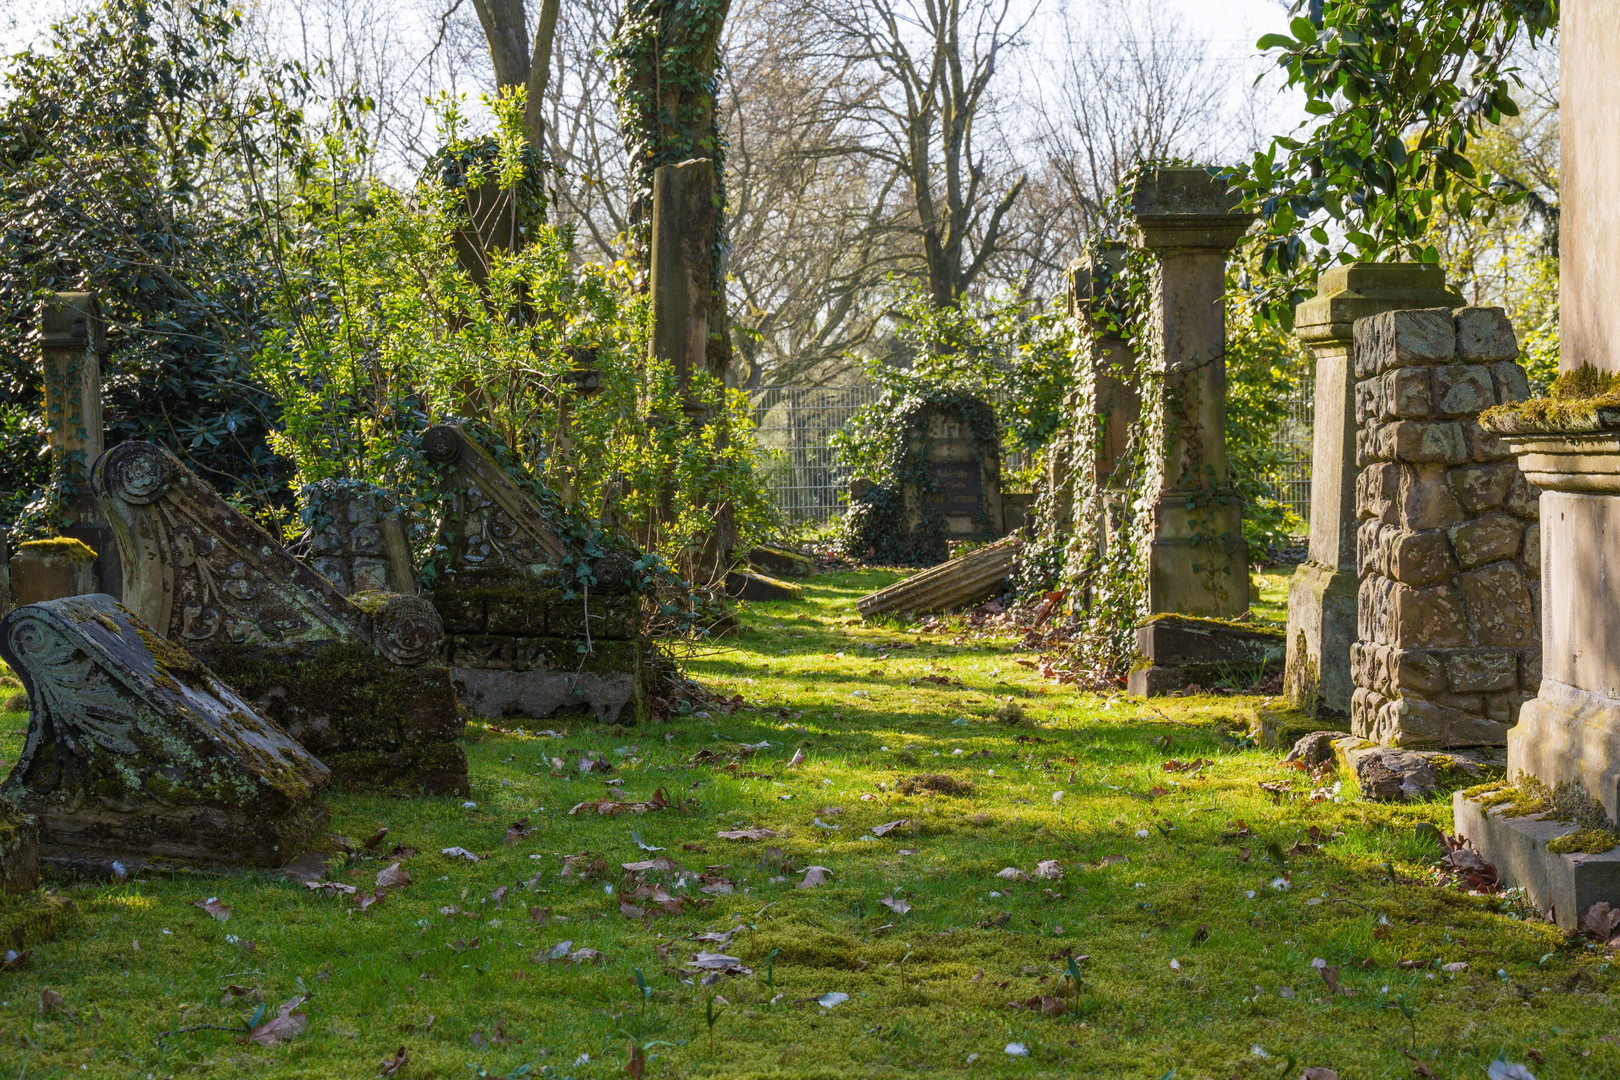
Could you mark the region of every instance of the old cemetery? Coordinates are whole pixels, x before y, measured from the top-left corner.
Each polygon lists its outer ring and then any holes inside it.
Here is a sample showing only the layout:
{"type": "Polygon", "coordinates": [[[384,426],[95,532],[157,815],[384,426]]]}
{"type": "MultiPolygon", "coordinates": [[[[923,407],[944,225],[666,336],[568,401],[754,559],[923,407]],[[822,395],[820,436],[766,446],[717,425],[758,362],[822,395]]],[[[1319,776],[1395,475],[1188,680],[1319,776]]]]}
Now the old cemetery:
{"type": "MultiPolygon", "coordinates": [[[[1604,2],[1264,5],[1266,81],[1240,91],[1285,102],[1288,136],[1134,142],[1097,192],[1065,185],[1047,141],[1015,178],[962,145],[980,92],[915,74],[969,66],[988,85],[1008,4],[606,4],[483,4],[427,22],[423,79],[490,84],[482,103],[405,104],[395,83],[320,91],[327,62],[253,59],[281,18],[214,4],[115,0],[45,29],[0,75],[0,308],[0,1076],[841,1077],[919,1073],[1203,1080],[1620,1077],[1620,284],[1616,278],[1620,24],[1604,2]],[[470,67],[437,51],[451,31],[489,45],[470,67]],[[859,106],[812,88],[862,86],[859,106]]],[[[1130,48],[1186,39],[1102,0],[1031,23],[1130,48]]],[[[1030,73],[1067,88],[1097,57],[1042,55],[1030,73]]],[[[1146,96],[1095,83],[1080,96],[1150,120],[1146,96]]],[[[1209,97],[1195,129],[1235,128],[1235,112],[1209,97]]]]}

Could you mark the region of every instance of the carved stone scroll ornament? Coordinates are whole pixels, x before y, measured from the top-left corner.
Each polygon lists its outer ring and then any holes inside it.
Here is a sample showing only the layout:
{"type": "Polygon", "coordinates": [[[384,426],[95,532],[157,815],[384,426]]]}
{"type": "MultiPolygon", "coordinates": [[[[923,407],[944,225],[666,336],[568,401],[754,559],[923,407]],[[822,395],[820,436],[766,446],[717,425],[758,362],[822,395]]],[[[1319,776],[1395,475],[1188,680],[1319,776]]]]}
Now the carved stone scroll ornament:
{"type": "Polygon", "coordinates": [[[326,579],[301,563],[263,529],[236,510],[164,448],[144,441],[127,441],[104,452],[94,466],[93,485],[116,529],[124,557],[124,600],[132,610],[170,639],[207,652],[218,647],[279,645],[315,641],[367,641],[363,614],[326,579]]]}
{"type": "Polygon", "coordinates": [[[277,866],[303,852],[320,834],[328,815],[315,796],[330,778],[327,768],[284,731],[258,714],[189,652],[164,638],[108,595],[92,594],[17,608],[0,625],[0,654],[25,683],[30,705],[29,731],[22,755],[0,790],[0,795],[38,819],[42,861],[77,869],[105,871],[115,859],[131,870],[147,863],[277,866]]]}
{"type": "Polygon", "coordinates": [[[509,477],[483,448],[474,443],[458,426],[440,425],[427,429],[422,438],[423,451],[431,462],[446,469],[445,512],[441,519],[440,540],[448,549],[449,570],[492,569],[537,572],[561,567],[567,557],[566,547],[555,531],[548,526],[533,498],[509,477]]]}

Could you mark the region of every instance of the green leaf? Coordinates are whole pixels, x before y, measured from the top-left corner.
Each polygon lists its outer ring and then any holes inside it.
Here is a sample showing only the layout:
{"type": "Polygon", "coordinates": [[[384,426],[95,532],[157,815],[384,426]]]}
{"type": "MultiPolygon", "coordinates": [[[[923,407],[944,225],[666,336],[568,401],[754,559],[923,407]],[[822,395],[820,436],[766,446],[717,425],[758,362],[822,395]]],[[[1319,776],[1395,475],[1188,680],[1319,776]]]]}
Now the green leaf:
{"type": "Polygon", "coordinates": [[[1261,51],[1267,51],[1278,48],[1292,48],[1295,44],[1294,39],[1284,34],[1276,33],[1268,33],[1260,38],[1256,44],[1256,48],[1261,51]]]}
{"type": "Polygon", "coordinates": [[[1297,40],[1302,44],[1315,44],[1318,40],[1318,34],[1317,29],[1308,17],[1300,16],[1291,20],[1290,28],[1297,40]]]}

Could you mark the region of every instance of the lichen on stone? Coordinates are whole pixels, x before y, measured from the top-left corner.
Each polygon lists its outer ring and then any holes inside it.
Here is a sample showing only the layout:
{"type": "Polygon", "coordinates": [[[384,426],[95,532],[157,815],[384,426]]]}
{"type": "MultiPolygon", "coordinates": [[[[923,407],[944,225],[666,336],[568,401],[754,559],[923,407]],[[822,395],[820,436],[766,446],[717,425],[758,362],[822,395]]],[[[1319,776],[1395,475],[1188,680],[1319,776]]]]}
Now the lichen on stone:
{"type": "Polygon", "coordinates": [[[1480,423],[1485,430],[1501,434],[1580,434],[1620,430],[1620,372],[1605,372],[1587,364],[1575,370],[1562,373],[1555,380],[1548,395],[1519,402],[1494,406],[1481,414],[1480,423]]]}

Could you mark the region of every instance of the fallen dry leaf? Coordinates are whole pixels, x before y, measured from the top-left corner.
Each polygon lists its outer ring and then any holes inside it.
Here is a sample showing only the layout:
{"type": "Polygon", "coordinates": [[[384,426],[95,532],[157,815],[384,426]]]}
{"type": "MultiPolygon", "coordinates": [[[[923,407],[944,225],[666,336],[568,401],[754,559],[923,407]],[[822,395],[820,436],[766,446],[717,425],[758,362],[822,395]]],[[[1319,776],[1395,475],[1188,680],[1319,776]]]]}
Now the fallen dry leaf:
{"type": "Polygon", "coordinates": [[[508,827],[504,840],[505,845],[514,845],[533,832],[534,828],[530,827],[527,819],[521,819],[508,827]]]}
{"type": "Polygon", "coordinates": [[[802,888],[809,888],[823,885],[828,881],[831,869],[817,865],[813,865],[806,868],[804,872],[804,877],[797,887],[802,888]]]}
{"type": "Polygon", "coordinates": [[[304,884],[306,890],[320,892],[324,891],[332,894],[345,895],[351,895],[357,892],[357,887],[338,882],[329,882],[307,881],[304,884]]]}
{"type": "Polygon", "coordinates": [[[193,906],[200,908],[219,921],[227,921],[232,913],[232,909],[215,897],[209,897],[204,900],[194,901],[193,906]]]}
{"type": "Polygon", "coordinates": [[[1035,876],[1043,879],[1054,880],[1061,878],[1062,872],[1061,864],[1056,860],[1043,860],[1037,863],[1035,876]]]}
{"type": "Polygon", "coordinates": [[[408,1063],[408,1055],[406,1047],[402,1045],[396,1053],[382,1062],[380,1068],[380,1076],[393,1076],[408,1063]]]}
{"type": "Polygon", "coordinates": [[[870,831],[873,836],[881,837],[899,827],[909,824],[910,819],[900,819],[872,827],[870,831]]]}
{"type": "Polygon", "coordinates": [[[794,768],[802,765],[805,760],[805,756],[802,749],[797,749],[792,757],[785,767],[790,768],[794,768]]]}
{"type": "Polygon", "coordinates": [[[743,841],[754,841],[776,837],[778,833],[771,829],[759,827],[721,831],[716,834],[721,839],[743,841]]]}
{"type": "Polygon", "coordinates": [[[621,864],[624,869],[633,873],[640,873],[656,869],[662,871],[677,873],[682,869],[679,864],[664,856],[659,856],[653,859],[621,864]]]}
{"type": "Polygon", "coordinates": [[[1029,875],[1014,867],[1008,866],[997,872],[996,877],[1006,880],[1013,881],[1030,881],[1029,875]]]}
{"type": "MultiPolygon", "coordinates": [[[[31,962],[32,952],[31,948],[19,951],[15,950],[7,950],[0,959],[0,971],[15,971],[27,966],[31,962]]],[[[136,951],[140,951],[137,944],[136,951]]]]}
{"type": "Polygon", "coordinates": [[[447,847],[441,850],[441,855],[450,858],[459,858],[471,862],[475,862],[480,861],[480,857],[474,853],[460,846],[447,847]]]}
{"type": "Polygon", "coordinates": [[[42,989],[38,1006],[39,1015],[47,1015],[65,1008],[65,1001],[61,994],[47,987],[42,989]]]}
{"type": "Polygon", "coordinates": [[[878,903],[892,910],[897,914],[903,915],[909,912],[913,906],[908,903],[893,897],[884,897],[878,903]]]}
{"type": "Polygon", "coordinates": [[[376,874],[375,884],[380,889],[394,887],[400,887],[410,884],[411,879],[407,870],[398,862],[394,862],[376,874]]]}
{"type": "Polygon", "coordinates": [[[252,1028],[246,1038],[247,1042],[267,1046],[272,1046],[301,1034],[307,1028],[307,1016],[297,1008],[303,1003],[303,997],[295,996],[281,1006],[278,1011],[278,1015],[252,1028]]]}
{"type": "Polygon", "coordinates": [[[641,1079],[645,1066],[645,1057],[642,1049],[633,1039],[629,1041],[629,1058],[623,1070],[637,1080],[641,1079]]]}
{"type": "Polygon", "coordinates": [[[606,875],[610,869],[605,859],[600,853],[589,851],[563,857],[560,877],[577,877],[588,880],[606,875]]]}
{"type": "Polygon", "coordinates": [[[364,848],[369,851],[374,851],[382,841],[389,833],[388,827],[383,826],[378,828],[374,834],[364,842],[364,848]]]}

